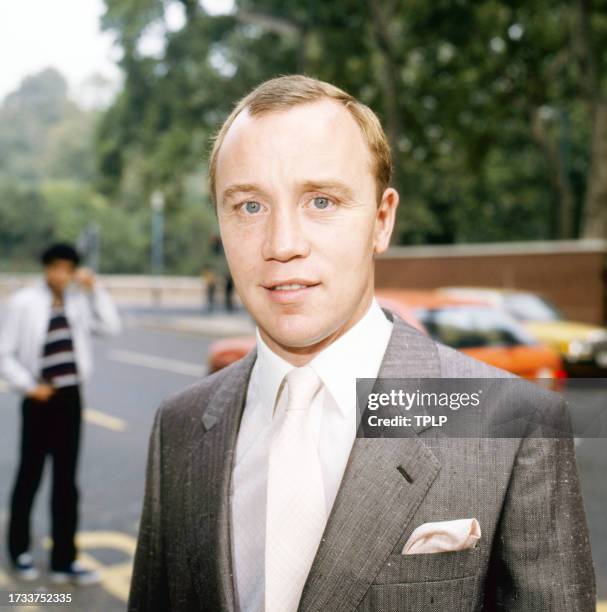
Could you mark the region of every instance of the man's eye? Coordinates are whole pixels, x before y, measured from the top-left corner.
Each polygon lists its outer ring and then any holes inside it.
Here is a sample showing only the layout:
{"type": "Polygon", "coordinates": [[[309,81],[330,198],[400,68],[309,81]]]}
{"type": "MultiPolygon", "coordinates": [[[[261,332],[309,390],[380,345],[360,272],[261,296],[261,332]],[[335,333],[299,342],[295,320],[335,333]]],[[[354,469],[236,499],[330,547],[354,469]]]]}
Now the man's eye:
{"type": "Polygon", "coordinates": [[[331,202],[328,198],[324,197],[314,197],[312,203],[313,201],[313,206],[317,209],[322,210],[327,208],[330,206],[331,202]]]}
{"type": "Polygon", "coordinates": [[[258,213],[261,209],[261,204],[255,201],[248,201],[243,203],[242,207],[248,215],[249,214],[254,214],[258,213]]]}

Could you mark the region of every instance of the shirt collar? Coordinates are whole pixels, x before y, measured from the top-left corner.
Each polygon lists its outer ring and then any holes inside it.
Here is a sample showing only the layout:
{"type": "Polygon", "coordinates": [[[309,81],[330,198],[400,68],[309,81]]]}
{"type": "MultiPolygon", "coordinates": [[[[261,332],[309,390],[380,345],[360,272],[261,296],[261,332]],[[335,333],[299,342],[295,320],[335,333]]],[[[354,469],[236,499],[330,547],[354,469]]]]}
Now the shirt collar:
{"type": "Polygon", "coordinates": [[[309,364],[320,378],[335,401],[342,416],[346,417],[356,406],[356,378],[376,378],[391,335],[393,325],[385,315],[374,297],[371,304],[365,315],[349,330],[314,358],[309,364]]]}
{"type": "Polygon", "coordinates": [[[291,364],[273,352],[263,340],[257,327],[256,332],[257,358],[255,366],[254,378],[256,385],[258,395],[261,401],[261,405],[268,410],[267,416],[271,420],[278,394],[285,376],[293,367],[291,364]]]}
{"type": "MultiPolygon", "coordinates": [[[[335,401],[342,416],[347,416],[356,407],[356,378],[376,378],[391,335],[393,325],[386,317],[374,297],[366,314],[356,324],[320,353],[309,363],[321,380],[335,401]]],[[[257,328],[256,332],[257,350],[257,360],[255,367],[254,379],[261,403],[269,412],[268,416],[271,420],[278,393],[285,376],[294,367],[272,351],[263,340],[257,328]]]]}

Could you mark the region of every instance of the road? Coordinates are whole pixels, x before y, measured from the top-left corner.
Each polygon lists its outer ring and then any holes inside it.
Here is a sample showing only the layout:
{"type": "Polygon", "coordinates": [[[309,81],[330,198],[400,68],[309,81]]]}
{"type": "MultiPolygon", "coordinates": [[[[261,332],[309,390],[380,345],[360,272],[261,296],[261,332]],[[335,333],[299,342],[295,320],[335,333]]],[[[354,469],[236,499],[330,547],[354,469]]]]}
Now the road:
{"type": "MultiPolygon", "coordinates": [[[[72,593],[74,602],[68,609],[105,612],[125,609],[142,496],[147,441],[155,410],[162,398],[192,383],[204,373],[204,364],[211,337],[128,327],[119,338],[95,341],[96,372],[87,392],[85,425],[79,475],[81,498],[79,537],[81,556],[85,562],[102,570],[103,581],[100,586],[82,588],[66,587],[63,591],[72,593]]],[[[578,443],[578,458],[601,599],[607,600],[607,524],[605,520],[607,505],[607,446],[604,439],[584,439],[578,443]]],[[[32,586],[16,584],[7,569],[5,547],[6,512],[17,454],[19,418],[17,398],[0,385],[0,412],[2,419],[0,436],[0,590],[31,589],[49,584],[43,579],[32,586]]],[[[49,475],[47,471],[43,486],[38,495],[33,520],[35,555],[39,566],[46,568],[48,541],[48,525],[49,475]]]]}

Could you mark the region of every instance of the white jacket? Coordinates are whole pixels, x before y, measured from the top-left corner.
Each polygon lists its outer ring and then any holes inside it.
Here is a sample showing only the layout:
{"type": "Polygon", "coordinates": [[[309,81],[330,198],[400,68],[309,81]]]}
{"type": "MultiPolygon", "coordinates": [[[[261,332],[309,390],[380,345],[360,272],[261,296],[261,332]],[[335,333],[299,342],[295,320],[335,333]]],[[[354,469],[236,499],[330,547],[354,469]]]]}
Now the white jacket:
{"type": "MultiPolygon", "coordinates": [[[[16,292],[8,301],[0,328],[0,376],[4,377],[12,388],[24,394],[36,387],[39,383],[40,363],[47,334],[52,304],[52,293],[46,282],[42,281],[36,285],[24,288],[16,292]]],[[[74,290],[67,290],[64,299],[65,312],[71,328],[78,374],[82,382],[86,381],[92,369],[92,357],[91,334],[115,335],[119,333],[121,326],[119,315],[113,301],[105,290],[96,285],[90,294],[74,290]]]]}

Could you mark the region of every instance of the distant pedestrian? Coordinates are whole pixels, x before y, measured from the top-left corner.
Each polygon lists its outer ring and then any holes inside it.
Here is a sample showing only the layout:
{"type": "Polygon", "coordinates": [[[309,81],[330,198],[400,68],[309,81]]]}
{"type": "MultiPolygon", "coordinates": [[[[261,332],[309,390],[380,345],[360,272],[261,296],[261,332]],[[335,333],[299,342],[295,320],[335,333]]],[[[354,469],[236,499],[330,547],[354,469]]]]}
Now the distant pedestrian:
{"type": "Polygon", "coordinates": [[[217,275],[211,267],[205,267],[201,274],[201,278],[206,295],[206,311],[209,313],[213,312],[215,305],[215,299],[217,284],[217,275]]]}
{"type": "Polygon", "coordinates": [[[228,312],[233,311],[234,307],[233,300],[234,289],[234,285],[233,280],[231,275],[228,270],[225,277],[224,294],[224,298],[225,308],[228,312]]]}
{"type": "Polygon", "coordinates": [[[0,374],[23,396],[20,461],[11,497],[8,542],[9,556],[15,573],[20,579],[34,580],[40,575],[33,562],[30,539],[30,517],[34,498],[39,486],[46,457],[51,455],[53,467],[51,511],[53,543],[50,562],[51,580],[56,583],[93,584],[99,581],[99,572],[83,567],[78,561],[75,540],[78,518],[78,493],[76,477],[81,424],[81,387],[90,374],[92,362],[91,333],[117,334],[120,329],[120,320],[113,301],[98,284],[92,271],[78,267],[80,259],[76,250],[68,244],[55,244],[43,252],[44,280],[34,286],[22,289],[10,298],[0,330],[0,374]],[[74,281],[79,287],[71,287],[74,281]]]}

